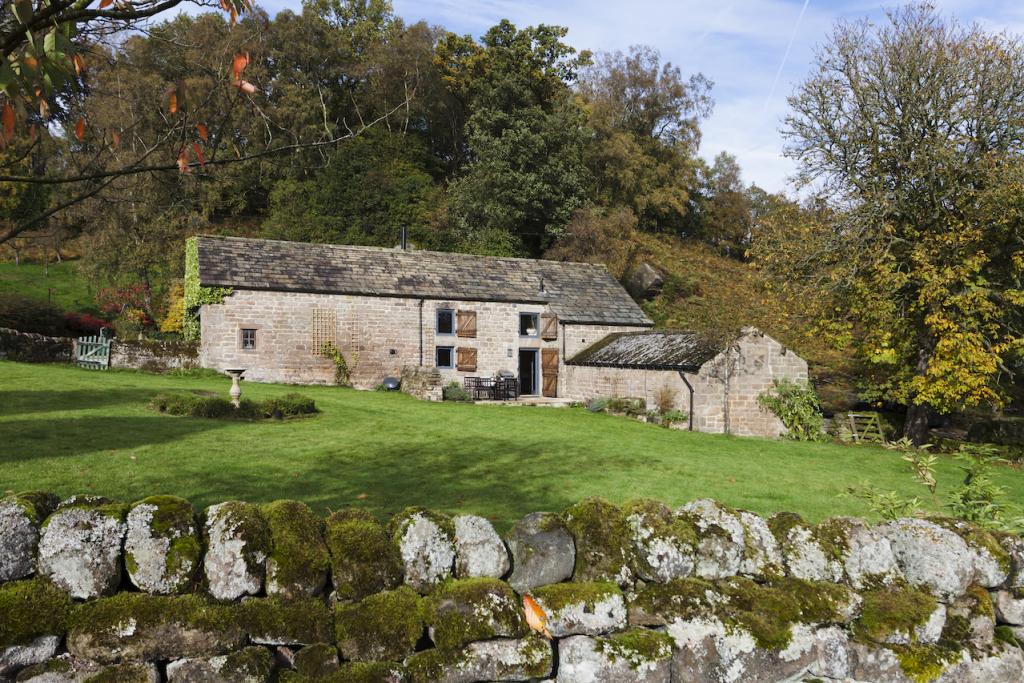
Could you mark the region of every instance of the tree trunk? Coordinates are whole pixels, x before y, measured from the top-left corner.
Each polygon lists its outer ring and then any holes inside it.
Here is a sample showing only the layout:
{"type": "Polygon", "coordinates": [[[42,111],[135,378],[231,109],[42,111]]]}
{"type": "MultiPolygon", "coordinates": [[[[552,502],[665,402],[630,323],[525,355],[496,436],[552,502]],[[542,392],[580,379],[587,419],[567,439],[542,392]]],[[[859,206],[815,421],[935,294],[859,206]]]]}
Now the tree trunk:
{"type": "Polygon", "coordinates": [[[903,435],[910,440],[917,446],[924,444],[928,440],[929,432],[929,421],[931,410],[927,405],[912,404],[907,407],[906,418],[903,435]]]}

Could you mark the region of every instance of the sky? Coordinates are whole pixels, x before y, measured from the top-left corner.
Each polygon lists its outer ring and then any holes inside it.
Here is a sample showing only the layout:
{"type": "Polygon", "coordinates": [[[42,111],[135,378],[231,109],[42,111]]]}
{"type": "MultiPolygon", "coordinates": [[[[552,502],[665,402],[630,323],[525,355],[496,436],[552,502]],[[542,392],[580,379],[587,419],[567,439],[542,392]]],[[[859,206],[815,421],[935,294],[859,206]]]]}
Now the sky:
{"type": "MultiPolygon", "coordinates": [[[[861,18],[884,19],[884,9],[896,6],[897,2],[875,3],[862,0],[523,0],[392,0],[395,12],[409,23],[424,20],[460,34],[479,35],[505,17],[520,27],[542,23],[568,26],[567,42],[579,49],[623,51],[638,43],[657,48],[664,59],[681,68],[684,75],[700,72],[715,83],[711,93],[716,103],[712,114],[702,125],[701,155],[710,161],[723,150],[738,157],[746,182],[754,182],[770,192],[790,191],[794,164],[783,155],[784,142],[779,130],[787,109],[786,98],[811,70],[816,46],[824,42],[836,22],[861,18]]],[[[1024,34],[1024,0],[931,0],[938,9],[966,23],[974,21],[991,30],[1024,34]]],[[[263,0],[259,4],[272,14],[283,8],[300,9],[300,0],[263,0]]]]}

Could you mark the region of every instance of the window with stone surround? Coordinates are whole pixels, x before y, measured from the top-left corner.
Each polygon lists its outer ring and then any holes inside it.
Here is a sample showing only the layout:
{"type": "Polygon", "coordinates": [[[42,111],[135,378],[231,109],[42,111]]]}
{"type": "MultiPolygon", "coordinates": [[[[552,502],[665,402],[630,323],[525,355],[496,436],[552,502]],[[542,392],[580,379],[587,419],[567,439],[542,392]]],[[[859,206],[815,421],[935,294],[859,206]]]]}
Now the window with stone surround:
{"type": "Polygon", "coordinates": [[[254,328],[242,328],[240,331],[240,347],[244,350],[255,350],[256,346],[256,336],[257,330],[254,328]]]}
{"type": "Polygon", "coordinates": [[[335,309],[328,309],[314,308],[312,312],[311,335],[312,348],[314,355],[326,355],[325,350],[329,344],[331,348],[337,348],[337,315],[335,309]]]}
{"type": "Polygon", "coordinates": [[[534,313],[519,313],[519,335],[523,337],[535,337],[539,336],[538,314],[534,313]]]}
{"type": "Polygon", "coordinates": [[[454,367],[454,347],[437,346],[435,353],[435,367],[442,368],[450,369],[454,367]]]}
{"type": "Polygon", "coordinates": [[[455,335],[455,312],[451,309],[438,309],[436,313],[436,335],[455,335]]]}

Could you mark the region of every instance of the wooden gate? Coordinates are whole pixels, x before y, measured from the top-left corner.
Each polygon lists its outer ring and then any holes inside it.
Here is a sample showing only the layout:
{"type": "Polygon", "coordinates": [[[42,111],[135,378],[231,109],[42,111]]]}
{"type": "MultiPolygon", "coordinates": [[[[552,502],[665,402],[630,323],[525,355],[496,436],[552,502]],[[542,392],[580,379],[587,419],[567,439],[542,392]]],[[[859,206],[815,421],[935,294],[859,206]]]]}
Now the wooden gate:
{"type": "Polygon", "coordinates": [[[557,349],[542,349],[541,353],[542,387],[542,395],[545,397],[557,397],[557,379],[559,363],[557,349]]]}
{"type": "Polygon", "coordinates": [[[96,336],[79,337],[75,345],[76,359],[77,364],[82,367],[96,369],[105,369],[109,368],[111,339],[104,334],[96,336]]]}

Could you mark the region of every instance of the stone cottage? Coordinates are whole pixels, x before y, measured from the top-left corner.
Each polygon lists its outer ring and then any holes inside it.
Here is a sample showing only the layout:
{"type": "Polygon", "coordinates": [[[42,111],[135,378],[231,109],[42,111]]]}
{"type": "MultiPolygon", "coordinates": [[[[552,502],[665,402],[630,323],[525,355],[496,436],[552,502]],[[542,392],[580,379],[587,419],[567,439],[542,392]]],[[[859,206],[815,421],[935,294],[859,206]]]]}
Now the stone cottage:
{"type": "Polygon", "coordinates": [[[604,266],[435,252],[221,237],[199,237],[196,244],[199,285],[230,290],[229,296],[199,308],[200,365],[213,369],[244,368],[248,380],[293,383],[329,383],[335,380],[337,350],[345,362],[352,385],[371,389],[385,378],[420,368],[436,369],[442,383],[511,372],[519,378],[522,394],[583,400],[599,396],[644,397],[651,405],[662,385],[677,388],[678,408],[693,415],[692,430],[778,435],[778,420],[757,408],[756,396],[776,378],[807,379],[807,364],[770,338],[750,330],[730,349],[713,349],[691,333],[651,332],[652,322],[604,266]]]}

